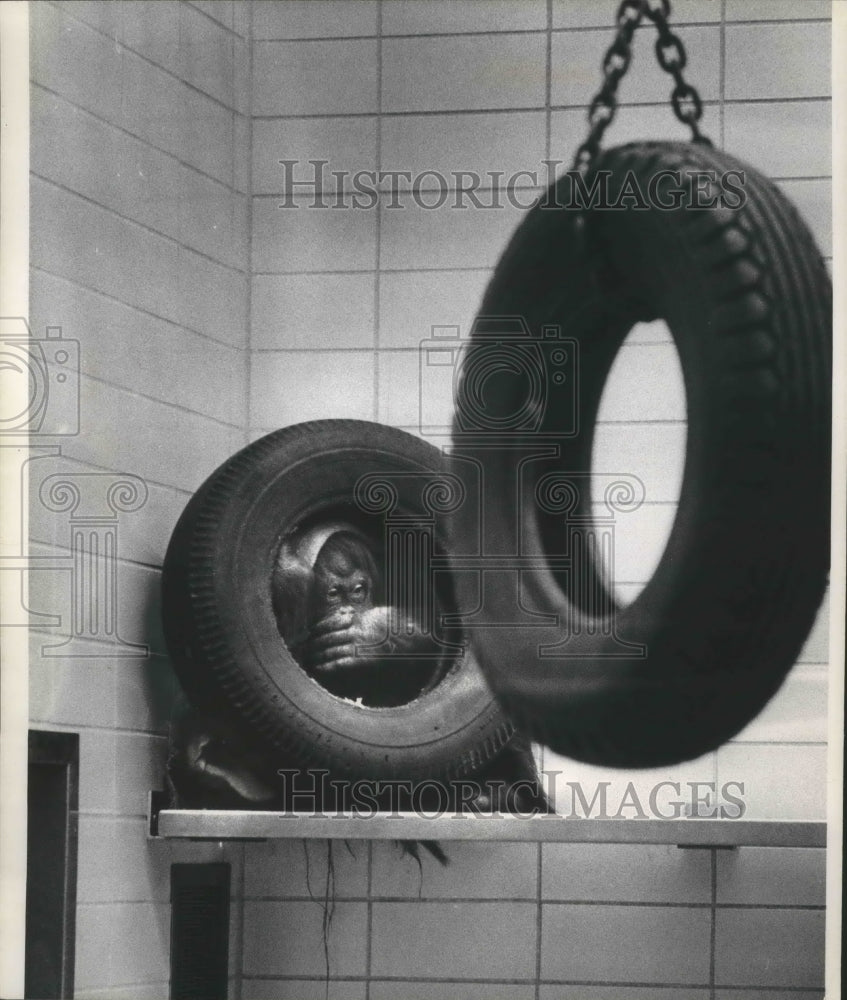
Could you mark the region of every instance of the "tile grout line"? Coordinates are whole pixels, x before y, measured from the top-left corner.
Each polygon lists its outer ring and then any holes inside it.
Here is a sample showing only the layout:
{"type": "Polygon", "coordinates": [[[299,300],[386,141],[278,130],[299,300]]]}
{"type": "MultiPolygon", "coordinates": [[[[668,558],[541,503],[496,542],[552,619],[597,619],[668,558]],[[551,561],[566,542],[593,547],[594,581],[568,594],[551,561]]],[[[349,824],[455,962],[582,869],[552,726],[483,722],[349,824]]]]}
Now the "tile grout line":
{"type": "Polygon", "coordinates": [[[145,232],[169,243],[175,244],[177,248],[193,253],[217,266],[241,276],[246,276],[247,272],[244,268],[237,267],[189,244],[183,240],[132,217],[119,210],[50,177],[39,173],[35,170],[30,170],[30,177],[78,199],[131,225],[139,228],[145,232]]]}
{"type": "MultiPolygon", "coordinates": [[[[297,277],[310,277],[324,278],[328,276],[364,276],[374,273],[374,268],[343,269],[266,271],[257,270],[252,277],[260,277],[285,279],[297,277]]],[[[487,265],[483,264],[472,266],[428,266],[384,268],[381,273],[395,275],[422,275],[450,273],[455,274],[470,272],[493,274],[494,263],[487,265]]],[[[114,297],[75,279],[65,277],[39,265],[33,265],[35,269],[77,284],[110,299],[114,297]]],[[[156,314],[147,309],[122,303],[129,307],[166,321],[212,340],[216,339],[156,314]]],[[[822,260],[831,262],[833,258],[831,254],[822,254],[822,260]]],[[[337,349],[324,347],[311,350],[333,350],[337,349]]],[[[670,339],[653,343],[671,343],[670,339]]],[[[818,178],[828,180],[831,178],[818,178]]]]}
{"type": "Polygon", "coordinates": [[[370,1000],[371,988],[372,964],[373,912],[373,856],[374,840],[368,840],[367,845],[368,856],[367,861],[367,917],[366,940],[365,995],[364,1000],[370,1000]]]}
{"type": "MultiPolygon", "coordinates": [[[[254,277],[283,278],[310,276],[323,278],[327,276],[365,276],[375,273],[376,268],[363,268],[354,269],[297,270],[281,271],[264,271],[258,270],[254,272],[254,277]]],[[[493,265],[486,266],[424,267],[394,268],[387,268],[383,270],[383,274],[404,274],[417,275],[421,273],[443,273],[484,272],[493,273],[493,265]]],[[[314,348],[314,350],[335,350],[335,348],[314,348]]]]}
{"type": "MultiPolygon", "coordinates": [[[[708,988],[697,982],[659,982],[639,981],[635,984],[623,983],[619,980],[575,980],[549,979],[544,985],[552,985],[647,989],[658,991],[685,989],[703,992],[708,988]]],[[[532,986],[532,980],[528,978],[487,978],[469,977],[458,980],[439,977],[384,975],[375,981],[386,983],[434,985],[432,984],[450,985],[461,984],[532,986]]],[[[323,983],[323,978],[314,975],[300,974],[282,975],[254,974],[248,977],[251,981],[287,983],[300,981],[312,983],[323,983]]],[[[819,987],[783,987],[780,992],[801,999],[807,997],[811,1000],[821,1000],[822,996],[819,987]]],[[[722,988],[731,991],[741,991],[761,994],[763,1000],[769,1000],[773,986],[755,986],[735,984],[722,988]]],[[[364,976],[346,975],[338,982],[353,983],[365,983],[364,976]]]]}
{"type": "Polygon", "coordinates": [[[716,926],[717,904],[716,900],[717,874],[717,850],[713,848],[710,851],[710,895],[711,899],[710,914],[709,974],[710,1000],[715,1000],[716,940],[716,926]]]}
{"type": "Polygon", "coordinates": [[[235,344],[229,343],[177,320],[155,312],[142,306],[131,303],[119,297],[87,283],[79,278],[74,278],[57,272],[48,267],[34,263],[30,264],[31,271],[37,272],[55,280],[60,281],[97,296],[117,305],[131,312],[136,312],[173,327],[183,333],[188,333],[233,351],[239,352],[245,348],[235,344]]]}
{"type": "MultiPolygon", "coordinates": [[[[253,93],[254,88],[253,57],[253,4],[251,0],[248,7],[247,81],[248,87],[247,101],[248,119],[248,149],[246,185],[248,189],[247,220],[247,285],[246,294],[245,369],[244,433],[244,444],[248,444],[251,438],[252,406],[253,316],[253,283],[254,261],[253,216],[253,93]]],[[[233,170],[235,162],[233,157],[233,170]]]]}
{"type": "Polygon", "coordinates": [[[546,39],[545,103],[545,154],[547,162],[551,159],[552,139],[552,42],[553,0],[547,0],[546,7],[547,22],[546,39]]]}
{"type": "MultiPolygon", "coordinates": [[[[268,271],[257,270],[253,276],[284,279],[308,276],[323,278],[327,276],[364,276],[373,273],[374,268],[362,268],[354,269],[343,269],[268,271]]],[[[475,272],[493,274],[494,263],[487,265],[483,264],[472,266],[426,266],[383,268],[382,274],[409,275],[475,272]]],[[[76,280],[56,273],[40,265],[33,265],[35,269],[80,285],[108,298],[115,298],[110,295],[76,280]]],[[[217,339],[158,315],[144,308],[123,303],[127,306],[166,321],[212,340],[217,339]]],[[[822,254],[822,260],[831,261],[832,255],[822,254]]],[[[336,348],[314,348],[314,350],[333,350],[336,348]]],[[[670,339],[662,341],[655,341],[655,343],[671,343],[670,339]]]]}
{"type": "Polygon", "coordinates": [[[236,39],[246,42],[250,41],[249,37],[242,36],[234,27],[225,24],[217,19],[202,8],[198,6],[190,0],[182,0],[182,2],[187,4],[191,9],[199,13],[210,22],[236,39]]]}
{"type": "Polygon", "coordinates": [[[543,845],[539,842],[536,846],[537,850],[536,863],[536,942],[534,1000],[540,1000],[540,993],[542,962],[542,951],[543,919],[542,897],[543,845]]]}
{"type": "MultiPolygon", "coordinates": [[[[511,28],[468,31],[392,32],[383,35],[387,41],[429,39],[446,39],[501,38],[505,36],[540,36],[548,30],[544,27],[531,28],[511,28]]],[[[256,39],[256,44],[337,43],[375,40],[378,36],[373,33],[358,33],[346,35],[316,35],[292,37],[273,37],[256,39]]],[[[827,18],[798,17],[781,19],[767,18],[731,20],[731,26],[789,25],[795,24],[814,25],[829,23],[827,18]]],[[[552,34],[578,34],[607,32],[610,26],[607,21],[598,24],[552,27],[552,34]]],[[[673,26],[684,31],[699,28],[716,29],[721,21],[715,20],[684,21],[673,26]]]]}
{"type": "MultiPolygon", "coordinates": [[[[395,110],[384,110],[380,113],[386,118],[462,117],[469,116],[530,114],[542,114],[545,109],[543,101],[530,105],[478,107],[463,107],[459,106],[427,109],[408,108],[395,110]]],[[[377,114],[374,110],[364,111],[336,111],[323,112],[295,112],[279,114],[255,114],[254,119],[261,121],[311,120],[337,119],[354,120],[376,118],[377,114]]],[[[732,105],[831,103],[831,94],[822,93],[798,96],[726,98],[726,103],[732,105]]],[[[668,100],[661,100],[619,101],[618,109],[665,108],[668,100]]],[[[580,102],[557,104],[551,102],[551,110],[559,112],[589,110],[591,104],[580,102]]],[[[720,95],[709,98],[702,98],[703,107],[719,107],[720,95]]]]}
{"type": "Polygon", "coordinates": [[[182,404],[162,399],[120,383],[113,382],[108,379],[81,370],[78,375],[82,379],[86,379],[118,390],[133,398],[146,400],[179,412],[202,418],[222,428],[233,430],[241,430],[239,424],[230,422],[201,411],[196,410],[182,404]]]}
{"type": "MultiPolygon", "coordinates": [[[[614,900],[561,899],[552,897],[543,900],[543,905],[554,907],[591,907],[663,910],[712,910],[711,902],[696,903],[634,900],[614,900]]],[[[449,896],[430,897],[374,895],[370,898],[373,903],[400,904],[431,904],[439,906],[462,904],[479,905],[531,905],[538,900],[533,897],[473,897],[449,896]]],[[[826,912],[825,904],[743,903],[722,903],[717,909],[725,910],[826,912]]],[[[250,901],[256,903],[301,903],[314,902],[313,898],[306,895],[291,894],[269,896],[255,895],[250,897],[250,901]]],[[[146,814],[114,814],[88,811],[80,814],[92,819],[114,819],[143,822],[147,819],[146,814]]],[[[368,903],[369,896],[346,895],[337,898],[344,903],[368,903]]],[[[800,850],[823,850],[823,848],[788,848],[800,850]]],[[[372,843],[388,843],[383,839],[372,843]]],[[[646,846],[641,844],[630,844],[625,846],[646,846]]],[[[146,900],[125,900],[132,903],[146,900]]],[[[180,839],[171,842],[185,842],[180,839]]]]}
{"type": "MultiPolygon", "coordinates": [[[[246,116],[236,108],[230,108],[219,98],[186,79],[179,74],[127,44],[122,38],[120,44],[123,49],[142,62],[156,69],[194,93],[207,99],[218,107],[227,111],[234,111],[242,117],[246,116]]],[[[55,8],[60,15],[69,17],[85,29],[94,33],[110,42],[116,41],[109,33],[74,14],[72,10],[67,10],[64,3],[60,4],[57,0],[50,0],[50,5],[55,8]]],[[[223,26],[217,25],[223,30],[223,26]]],[[[181,19],[179,27],[181,30],[181,19]]]]}
{"type": "MultiPolygon", "coordinates": [[[[553,0],[546,0],[546,38],[545,93],[545,157],[549,165],[552,155],[552,56],[553,26],[553,0]]],[[[534,1000],[540,1000],[541,994],[543,919],[542,892],[543,860],[543,845],[539,842],[536,846],[537,850],[536,865],[536,944],[535,967],[534,1000]]],[[[550,169],[548,165],[548,183],[554,183],[555,177],[550,177],[550,169]]],[[[542,749],[542,769],[543,765],[543,747],[542,749]]]]}
{"type": "Polygon", "coordinates": [[[719,56],[719,140],[721,149],[725,149],[725,133],[726,55],[726,0],[721,0],[720,29],[719,56]]]}
{"type": "MultiPolygon", "coordinates": [[[[717,868],[717,858],[718,854],[716,848],[711,848],[709,852],[710,856],[710,920],[709,943],[709,1000],[715,1000],[716,935],[717,906],[716,902],[717,868]]],[[[711,757],[712,775],[714,787],[718,789],[719,772],[718,753],[716,750],[711,757]]],[[[721,0],[722,7],[725,7],[725,0],[721,0]]]]}
{"type": "MultiPolygon", "coordinates": [[[[380,409],[380,370],[379,357],[381,330],[380,321],[382,212],[380,194],[375,207],[375,224],[373,309],[374,309],[373,329],[372,420],[378,421],[380,409]]],[[[383,154],[382,143],[383,122],[382,117],[383,61],[383,42],[382,38],[383,18],[383,0],[379,0],[377,7],[376,70],[376,117],[375,121],[376,163],[377,171],[381,171],[383,154]]]]}
{"type": "Polygon", "coordinates": [[[243,984],[245,907],[244,903],[246,856],[246,843],[239,844],[241,851],[241,860],[239,876],[239,888],[237,902],[239,917],[239,925],[236,940],[236,959],[234,1000],[242,1000],[243,992],[243,984]]]}
{"type": "MultiPolygon", "coordinates": [[[[180,158],[177,154],[130,130],[113,120],[97,113],[73,100],[67,95],[53,89],[37,79],[31,78],[29,84],[46,94],[58,99],[83,115],[89,117],[170,160],[172,160],[181,167],[221,187],[230,189],[230,185],[223,181],[218,177],[187,161],[180,158]]],[[[234,193],[247,197],[247,192],[234,188],[234,193]]]]}

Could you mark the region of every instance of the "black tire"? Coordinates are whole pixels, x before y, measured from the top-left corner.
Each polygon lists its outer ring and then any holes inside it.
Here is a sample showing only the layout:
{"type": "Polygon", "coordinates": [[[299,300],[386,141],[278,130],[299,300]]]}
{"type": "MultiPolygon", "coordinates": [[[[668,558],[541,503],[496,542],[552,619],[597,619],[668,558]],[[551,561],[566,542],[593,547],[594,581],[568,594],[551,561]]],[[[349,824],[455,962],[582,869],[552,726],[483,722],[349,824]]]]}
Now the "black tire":
{"type": "MultiPolygon", "coordinates": [[[[802,647],[825,589],[829,558],[831,286],[824,263],[804,222],[778,189],[748,166],[701,145],[636,142],[604,152],[594,169],[607,172],[612,204],[628,178],[643,192],[659,171],[743,171],[744,205],[729,196],[714,206],[606,211],[589,207],[580,223],[577,211],[549,206],[569,203],[571,182],[566,175],[528,215],[502,256],[483,301],[457,391],[453,468],[481,493],[485,528],[472,504],[455,513],[451,542],[461,605],[480,605],[479,572],[461,571],[482,553],[522,554],[521,610],[551,616],[557,627],[476,629],[472,636],[490,683],[519,727],[561,754],[607,766],[645,767],[670,764],[699,756],[729,739],[755,716],[780,685],[802,647]],[[618,607],[582,530],[582,560],[564,538],[562,514],[540,509],[535,492],[553,472],[578,492],[591,468],[593,431],[603,385],[622,341],[636,321],[666,319],[680,357],[689,407],[686,462],[677,515],[663,555],[651,580],[632,605],[618,607]],[[527,431],[527,379],[502,372],[483,387],[469,384],[464,372],[485,369],[492,317],[522,316],[536,341],[546,324],[558,324],[579,352],[579,426],[572,437],[562,422],[566,396],[547,379],[536,428],[527,431]],[[531,461],[541,441],[539,431],[558,436],[558,457],[531,461]],[[494,438],[511,446],[492,449],[490,428],[509,421],[518,429],[494,438]],[[567,657],[539,651],[568,635],[567,657]],[[567,549],[573,572],[550,564],[567,549]],[[579,576],[587,585],[577,592],[572,581],[579,576]]],[[[504,624],[515,618],[515,588],[501,585],[485,591],[485,620],[504,624]]],[[[573,514],[590,514],[584,488],[573,514]]]]}
{"type": "MultiPolygon", "coordinates": [[[[367,779],[432,777],[450,779],[475,772],[509,741],[514,729],[492,695],[470,651],[446,669],[440,681],[411,702],[397,707],[368,708],[330,694],[296,663],[281,638],[272,604],[271,579],[282,538],[296,526],[349,514],[379,539],[385,514],[364,515],[354,502],[354,486],[367,472],[390,477],[398,491],[398,510],[419,515],[427,512],[420,484],[444,479],[445,462],[438,449],[403,432],[372,423],[332,420],[297,425],[273,433],[248,446],[217,469],[190,500],[173,533],[163,567],[163,612],[166,640],[179,678],[190,700],[198,707],[232,721],[285,765],[328,769],[333,775],[367,779]]],[[[435,549],[443,553],[442,528],[436,528],[435,549]]]]}

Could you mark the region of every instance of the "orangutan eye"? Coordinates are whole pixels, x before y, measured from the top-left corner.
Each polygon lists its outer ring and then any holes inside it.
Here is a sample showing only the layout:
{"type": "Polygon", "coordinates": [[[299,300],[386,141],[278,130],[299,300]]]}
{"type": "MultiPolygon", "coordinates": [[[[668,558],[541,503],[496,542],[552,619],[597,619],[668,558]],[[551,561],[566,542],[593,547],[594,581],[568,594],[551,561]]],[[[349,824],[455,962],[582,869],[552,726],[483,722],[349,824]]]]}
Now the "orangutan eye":
{"type": "Polygon", "coordinates": [[[332,587],[327,591],[327,595],[330,599],[338,596],[338,587],[332,587]]]}

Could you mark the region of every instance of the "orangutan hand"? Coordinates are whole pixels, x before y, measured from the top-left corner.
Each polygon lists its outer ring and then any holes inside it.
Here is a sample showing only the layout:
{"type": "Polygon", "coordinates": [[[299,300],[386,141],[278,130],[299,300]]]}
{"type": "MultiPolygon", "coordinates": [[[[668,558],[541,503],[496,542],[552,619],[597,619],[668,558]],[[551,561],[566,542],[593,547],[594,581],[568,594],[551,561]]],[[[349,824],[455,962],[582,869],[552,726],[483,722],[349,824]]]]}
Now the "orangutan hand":
{"type": "Polygon", "coordinates": [[[325,617],[313,627],[309,637],[300,649],[303,666],[319,674],[325,674],[343,670],[356,670],[375,665],[385,654],[384,648],[379,654],[369,651],[368,647],[374,647],[382,643],[388,636],[390,607],[374,607],[361,611],[342,608],[325,617]]]}

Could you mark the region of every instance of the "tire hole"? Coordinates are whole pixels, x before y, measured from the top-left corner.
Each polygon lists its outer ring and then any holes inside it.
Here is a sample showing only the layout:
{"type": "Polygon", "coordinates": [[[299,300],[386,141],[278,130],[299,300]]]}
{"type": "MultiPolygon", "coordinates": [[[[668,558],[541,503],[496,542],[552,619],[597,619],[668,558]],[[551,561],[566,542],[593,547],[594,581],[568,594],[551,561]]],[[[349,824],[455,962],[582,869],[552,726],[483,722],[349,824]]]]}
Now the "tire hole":
{"type": "Polygon", "coordinates": [[[409,704],[437,685],[455,662],[446,653],[438,625],[451,601],[430,570],[415,565],[426,547],[388,554],[381,518],[366,516],[351,506],[337,505],[306,517],[281,538],[270,583],[279,634],[296,662],[313,680],[334,696],[371,709],[409,704]],[[399,563],[399,569],[391,571],[389,560],[399,563]]]}
{"type": "Polygon", "coordinates": [[[595,538],[602,541],[594,549],[604,578],[610,583],[615,598],[622,607],[634,601],[654,573],[667,544],[674,521],[682,483],[687,425],[685,388],[680,360],[668,326],[662,319],[634,326],[618,352],[602,392],[592,448],[591,467],[591,499],[595,538]],[[615,480],[625,485],[615,488],[615,480]]]}

